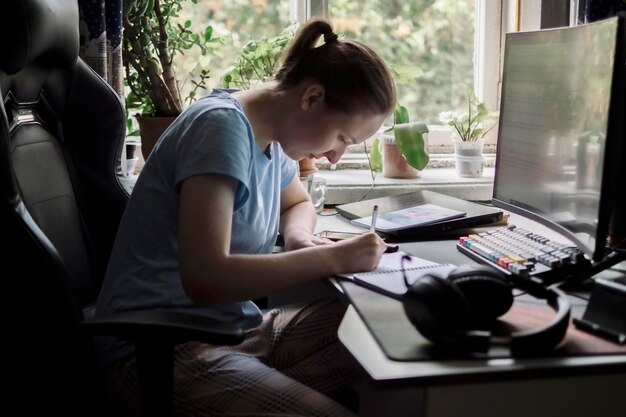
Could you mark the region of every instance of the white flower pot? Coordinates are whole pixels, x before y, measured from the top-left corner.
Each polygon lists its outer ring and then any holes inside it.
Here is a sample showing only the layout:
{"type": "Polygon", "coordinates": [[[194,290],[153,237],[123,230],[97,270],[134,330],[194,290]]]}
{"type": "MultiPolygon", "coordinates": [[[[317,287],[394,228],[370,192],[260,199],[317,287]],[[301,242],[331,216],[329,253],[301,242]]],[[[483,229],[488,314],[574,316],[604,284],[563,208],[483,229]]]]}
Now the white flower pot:
{"type": "Polygon", "coordinates": [[[478,156],[465,156],[456,154],[455,157],[455,161],[456,171],[459,176],[464,177],[479,177],[483,175],[483,169],[484,161],[482,155],[478,156]]]}
{"type": "Polygon", "coordinates": [[[473,157],[482,156],[483,153],[484,139],[478,139],[474,141],[463,141],[458,138],[454,138],[452,141],[454,146],[455,154],[460,156],[473,157]]]}

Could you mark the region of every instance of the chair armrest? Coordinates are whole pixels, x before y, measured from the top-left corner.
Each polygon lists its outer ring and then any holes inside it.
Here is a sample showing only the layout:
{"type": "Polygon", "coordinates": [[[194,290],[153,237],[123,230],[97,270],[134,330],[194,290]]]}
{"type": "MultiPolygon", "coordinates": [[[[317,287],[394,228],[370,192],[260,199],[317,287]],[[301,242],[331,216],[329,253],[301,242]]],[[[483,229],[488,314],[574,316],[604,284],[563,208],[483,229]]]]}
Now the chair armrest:
{"type": "Polygon", "coordinates": [[[108,317],[87,319],[81,323],[82,331],[91,335],[109,335],[134,342],[153,340],[161,344],[166,343],[173,345],[190,341],[195,341],[214,344],[231,345],[237,344],[243,341],[244,333],[243,329],[237,325],[220,322],[210,318],[196,314],[167,311],[152,310],[150,311],[138,311],[118,313],[108,317]]]}
{"type": "Polygon", "coordinates": [[[174,414],[172,397],[173,389],[173,350],[175,345],[191,341],[225,345],[233,345],[242,342],[244,338],[244,330],[239,326],[221,322],[196,314],[154,310],[117,313],[108,317],[87,319],[80,323],[80,332],[91,336],[102,335],[113,336],[130,341],[135,345],[139,379],[139,387],[142,404],[142,415],[148,417],[169,417],[174,414]]]}

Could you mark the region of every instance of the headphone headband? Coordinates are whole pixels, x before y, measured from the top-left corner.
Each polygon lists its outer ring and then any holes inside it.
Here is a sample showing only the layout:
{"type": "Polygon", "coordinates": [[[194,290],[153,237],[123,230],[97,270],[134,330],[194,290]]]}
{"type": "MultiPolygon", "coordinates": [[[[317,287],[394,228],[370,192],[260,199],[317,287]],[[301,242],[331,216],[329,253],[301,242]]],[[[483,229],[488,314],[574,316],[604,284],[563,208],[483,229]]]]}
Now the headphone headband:
{"type": "Polygon", "coordinates": [[[567,297],[561,290],[545,287],[536,282],[522,283],[517,280],[513,283],[499,271],[481,266],[473,269],[467,264],[449,273],[447,278],[429,275],[423,276],[411,286],[405,295],[403,302],[407,316],[423,336],[441,347],[473,352],[487,353],[492,346],[509,348],[511,356],[531,356],[554,349],[564,339],[570,320],[570,303],[567,297]],[[534,328],[516,331],[504,337],[494,336],[490,330],[470,330],[472,316],[482,317],[486,313],[493,320],[507,311],[513,302],[512,286],[523,289],[532,297],[545,300],[550,308],[556,313],[547,324],[534,328]],[[496,306],[500,304],[500,308],[485,310],[484,305],[496,306]]]}
{"type": "Polygon", "coordinates": [[[557,313],[550,322],[543,326],[537,328],[514,332],[511,336],[511,355],[516,356],[533,355],[556,347],[564,338],[569,325],[570,313],[570,303],[566,295],[560,289],[547,289],[545,295],[548,305],[557,313]]]}

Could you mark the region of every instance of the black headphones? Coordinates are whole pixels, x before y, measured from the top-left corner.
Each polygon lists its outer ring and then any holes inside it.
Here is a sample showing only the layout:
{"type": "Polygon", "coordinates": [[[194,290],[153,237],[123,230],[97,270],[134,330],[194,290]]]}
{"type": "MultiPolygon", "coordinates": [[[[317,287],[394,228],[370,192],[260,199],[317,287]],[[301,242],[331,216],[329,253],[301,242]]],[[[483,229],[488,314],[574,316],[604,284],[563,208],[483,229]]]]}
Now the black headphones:
{"type": "Polygon", "coordinates": [[[570,312],[570,303],[564,293],[557,289],[548,288],[531,280],[518,279],[515,286],[525,291],[535,298],[544,299],[557,314],[547,325],[537,328],[514,332],[507,337],[494,338],[489,330],[476,330],[475,326],[492,322],[509,310],[513,303],[513,286],[509,280],[514,279],[491,267],[480,265],[461,265],[444,277],[433,275],[425,275],[409,286],[403,300],[404,310],[410,321],[423,336],[438,346],[475,352],[487,352],[492,345],[503,344],[509,348],[511,356],[529,356],[552,350],[563,340],[569,324],[570,312]]]}

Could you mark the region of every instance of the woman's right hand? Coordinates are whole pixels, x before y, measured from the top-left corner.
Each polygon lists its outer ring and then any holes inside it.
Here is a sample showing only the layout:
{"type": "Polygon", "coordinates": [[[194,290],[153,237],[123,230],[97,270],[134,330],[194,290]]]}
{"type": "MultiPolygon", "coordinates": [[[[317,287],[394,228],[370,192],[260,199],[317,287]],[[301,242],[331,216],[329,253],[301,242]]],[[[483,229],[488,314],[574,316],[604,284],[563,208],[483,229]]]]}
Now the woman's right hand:
{"type": "Polygon", "coordinates": [[[371,271],[375,269],[387,247],[385,243],[377,234],[370,232],[356,237],[340,241],[333,245],[334,253],[337,254],[337,264],[339,268],[338,274],[345,273],[351,273],[371,271]]]}

